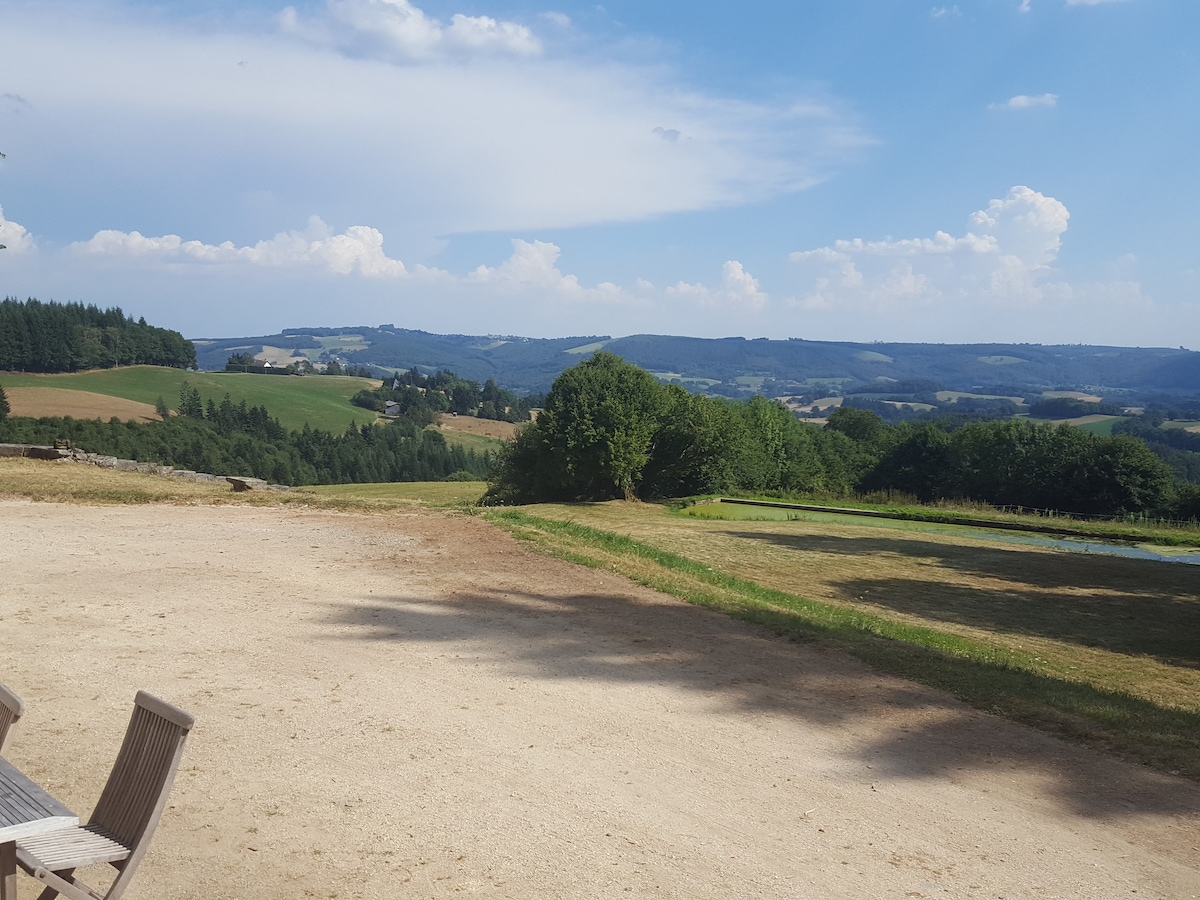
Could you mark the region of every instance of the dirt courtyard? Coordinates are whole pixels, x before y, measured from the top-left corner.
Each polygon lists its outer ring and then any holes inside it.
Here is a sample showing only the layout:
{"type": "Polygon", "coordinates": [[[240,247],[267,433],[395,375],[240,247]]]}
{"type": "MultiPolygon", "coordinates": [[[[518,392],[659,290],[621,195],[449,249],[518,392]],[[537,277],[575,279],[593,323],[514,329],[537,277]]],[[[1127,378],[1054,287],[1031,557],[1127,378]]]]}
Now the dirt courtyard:
{"type": "MultiPolygon", "coordinates": [[[[1200,898],[1200,790],[1188,782],[1107,759],[964,707],[945,695],[873,672],[841,655],[791,643],[607,574],[536,556],[479,518],[433,512],[372,516],[247,507],[91,506],[0,501],[1,678],[27,702],[5,754],[80,814],[90,812],[116,752],[136,689],[147,688],[198,718],[166,815],[127,898],[445,898],[470,895],[516,898],[1106,898],[1200,898]]],[[[21,896],[36,896],[35,882],[21,876],[21,896]]]]}

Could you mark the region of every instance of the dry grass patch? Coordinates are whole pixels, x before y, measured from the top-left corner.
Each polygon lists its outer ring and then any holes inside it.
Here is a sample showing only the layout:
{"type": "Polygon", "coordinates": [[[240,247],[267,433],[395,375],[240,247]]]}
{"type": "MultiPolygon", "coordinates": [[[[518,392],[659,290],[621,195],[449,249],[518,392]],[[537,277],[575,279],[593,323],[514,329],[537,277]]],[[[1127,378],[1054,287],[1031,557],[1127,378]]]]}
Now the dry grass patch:
{"type": "Polygon", "coordinates": [[[474,506],[487,486],[481,482],[449,482],[319,486],[280,491],[234,492],[229,484],[193,482],[165,476],[126,472],[63,460],[54,462],[6,457],[0,459],[0,498],[50,502],[116,504],[164,503],[177,504],[283,506],[353,512],[380,513],[424,507],[468,509],[474,506]]]}
{"type": "Polygon", "coordinates": [[[454,416],[447,414],[442,414],[434,427],[445,432],[455,432],[489,437],[498,440],[509,440],[514,437],[518,426],[513,423],[494,420],[477,418],[473,416],[454,416]]]}
{"type": "Polygon", "coordinates": [[[6,390],[12,415],[31,418],[50,417],[70,417],[78,419],[100,419],[106,421],[114,417],[126,421],[159,421],[154,405],[93,392],[66,388],[44,387],[11,387],[6,390]]]}

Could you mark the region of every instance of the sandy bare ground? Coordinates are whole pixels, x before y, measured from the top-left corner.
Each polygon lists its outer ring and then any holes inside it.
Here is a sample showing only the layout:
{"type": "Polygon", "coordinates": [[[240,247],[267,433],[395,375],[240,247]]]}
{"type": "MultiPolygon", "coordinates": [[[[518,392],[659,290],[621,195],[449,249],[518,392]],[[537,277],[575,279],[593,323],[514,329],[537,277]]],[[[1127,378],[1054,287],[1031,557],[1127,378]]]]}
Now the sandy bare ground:
{"type": "Polygon", "coordinates": [[[637,587],[617,577],[532,555],[478,518],[421,512],[387,518],[232,507],[89,507],[0,502],[0,620],[4,642],[0,674],[29,704],[8,755],[79,811],[89,811],[117,748],[135,689],[147,688],[195,713],[198,721],[170,807],[130,895],[139,898],[701,897],[870,898],[1186,898],[1200,896],[1200,790],[1188,783],[1109,760],[970,710],[935,692],[874,673],[840,656],[770,638],[748,626],[637,587]]]}

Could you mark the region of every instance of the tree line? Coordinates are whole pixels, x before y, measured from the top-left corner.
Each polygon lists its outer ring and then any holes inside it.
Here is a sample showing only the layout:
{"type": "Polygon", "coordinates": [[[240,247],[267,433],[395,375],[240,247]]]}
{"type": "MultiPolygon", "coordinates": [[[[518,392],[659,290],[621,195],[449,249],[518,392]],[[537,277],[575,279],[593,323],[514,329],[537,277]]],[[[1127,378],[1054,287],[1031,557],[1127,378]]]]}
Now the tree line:
{"type": "Polygon", "coordinates": [[[487,479],[490,471],[490,456],[447,444],[442,435],[405,418],[386,425],[351,425],[341,435],[318,429],[287,430],[263,407],[233,402],[227,394],[221,402],[202,401],[196,388],[183,384],[178,413],[160,422],[144,423],[49,417],[37,419],[0,416],[0,442],[49,444],[62,438],[90,452],[221,475],[249,475],[275,483],[296,486],[318,484],[487,479]]]}
{"type": "Polygon", "coordinates": [[[1136,438],[1126,435],[1103,437],[1075,428],[1020,420],[925,422],[890,425],[870,411],[849,407],[833,412],[824,428],[801,422],[780,403],[757,396],[745,402],[689,393],[677,385],[662,385],[651,374],[603,350],[557,378],[536,421],[522,428],[500,456],[488,491],[489,502],[512,503],[675,497],[719,493],[764,493],[841,496],[872,491],[898,491],[923,501],[972,500],[999,505],[1105,515],[1152,512],[1186,518],[1200,516],[1200,491],[1177,481],[1170,469],[1136,438]]]}
{"type": "Polygon", "coordinates": [[[6,297],[0,304],[0,370],[54,373],[139,364],[186,368],[196,366],[195,347],[178,332],[148,325],[143,318],[134,320],[117,307],[103,310],[91,304],[42,302],[32,298],[22,301],[6,297]]]}

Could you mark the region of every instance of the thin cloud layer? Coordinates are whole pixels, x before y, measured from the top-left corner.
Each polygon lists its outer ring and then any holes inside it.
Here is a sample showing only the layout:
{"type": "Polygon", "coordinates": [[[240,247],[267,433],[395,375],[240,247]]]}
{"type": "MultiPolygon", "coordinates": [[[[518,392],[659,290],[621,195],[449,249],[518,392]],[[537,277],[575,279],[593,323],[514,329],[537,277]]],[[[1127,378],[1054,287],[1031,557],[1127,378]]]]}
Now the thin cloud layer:
{"type": "MultiPolygon", "coordinates": [[[[341,0],[319,21],[285,14],[286,35],[187,30],[154,23],[91,21],[77,11],[49,27],[47,16],[14,16],[5,22],[11,86],[35,111],[23,119],[46,145],[47,190],[63,190],[129,222],[124,210],[161,222],[185,222],[209,232],[234,233],[247,196],[272,196],[280,206],[275,228],[309,209],[344,210],[342,221],[370,221],[408,247],[457,233],[540,229],[629,221],[760,201],[813,186],[854,159],[871,140],[835,103],[800,97],[764,102],[723,97],[690,88],[664,68],[538,54],[529,29],[489,18],[460,16],[441,24],[405,0],[341,0]],[[119,189],[133,181],[154,186],[134,196],[119,189]]],[[[68,243],[81,235],[58,233],[46,237],[68,243]]]]}

